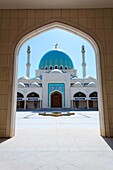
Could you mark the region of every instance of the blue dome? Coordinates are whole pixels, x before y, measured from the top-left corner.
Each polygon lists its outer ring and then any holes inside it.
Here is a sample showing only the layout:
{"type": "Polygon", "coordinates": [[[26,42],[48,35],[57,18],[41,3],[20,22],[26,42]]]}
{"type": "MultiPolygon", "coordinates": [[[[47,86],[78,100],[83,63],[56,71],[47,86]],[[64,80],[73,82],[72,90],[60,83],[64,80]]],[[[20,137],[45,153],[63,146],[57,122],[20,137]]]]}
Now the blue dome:
{"type": "Polygon", "coordinates": [[[65,69],[74,69],[73,63],[69,56],[64,52],[62,50],[58,49],[54,49],[50,51],[49,51],[44,55],[40,61],[39,65],[39,69],[45,69],[43,70],[51,69],[49,70],[58,69],[62,69],[60,70],[65,69]]]}

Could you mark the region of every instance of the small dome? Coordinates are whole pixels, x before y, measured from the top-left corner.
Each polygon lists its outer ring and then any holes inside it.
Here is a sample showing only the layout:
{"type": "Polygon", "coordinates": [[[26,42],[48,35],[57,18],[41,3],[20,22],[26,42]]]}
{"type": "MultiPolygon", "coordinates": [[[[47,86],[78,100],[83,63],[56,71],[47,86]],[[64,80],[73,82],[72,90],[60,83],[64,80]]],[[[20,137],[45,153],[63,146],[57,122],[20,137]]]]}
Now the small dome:
{"type": "Polygon", "coordinates": [[[78,77],[74,77],[71,79],[78,79],[78,77]]]}
{"type": "Polygon", "coordinates": [[[76,82],[73,86],[75,86],[79,87],[83,86],[80,82],[76,82]]]}
{"type": "Polygon", "coordinates": [[[18,79],[20,80],[29,80],[29,78],[27,76],[23,76],[18,79]]]}
{"type": "Polygon", "coordinates": [[[19,82],[18,85],[19,88],[22,88],[26,86],[21,82],[19,82]]]}
{"type": "Polygon", "coordinates": [[[56,68],[57,69],[62,69],[60,70],[65,69],[74,69],[73,63],[71,59],[65,52],[61,50],[56,48],[56,49],[51,50],[44,54],[44,55],[40,61],[39,65],[39,69],[48,70],[52,70],[56,68]]]}
{"type": "Polygon", "coordinates": [[[40,85],[38,83],[34,82],[29,86],[32,87],[40,87],[40,85]]]}
{"type": "Polygon", "coordinates": [[[35,79],[40,80],[40,77],[36,77],[35,79]]]}
{"type": "Polygon", "coordinates": [[[84,79],[95,79],[93,77],[89,76],[85,76],[84,79]]]}
{"type": "Polygon", "coordinates": [[[62,71],[58,69],[55,69],[50,72],[51,73],[64,73],[62,71]]]}
{"type": "Polygon", "coordinates": [[[92,87],[96,86],[95,82],[91,82],[87,85],[90,86],[94,86],[92,87]]]}

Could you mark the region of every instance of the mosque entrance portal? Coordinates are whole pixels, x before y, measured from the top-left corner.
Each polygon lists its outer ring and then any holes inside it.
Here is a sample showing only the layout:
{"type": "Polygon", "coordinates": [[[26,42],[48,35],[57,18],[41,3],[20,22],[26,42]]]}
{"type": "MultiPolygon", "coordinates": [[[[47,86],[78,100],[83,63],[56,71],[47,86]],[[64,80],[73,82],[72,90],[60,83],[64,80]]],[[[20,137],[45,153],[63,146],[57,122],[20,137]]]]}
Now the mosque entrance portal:
{"type": "Polygon", "coordinates": [[[55,92],[51,94],[51,107],[62,107],[62,94],[58,92],[55,92]]]}

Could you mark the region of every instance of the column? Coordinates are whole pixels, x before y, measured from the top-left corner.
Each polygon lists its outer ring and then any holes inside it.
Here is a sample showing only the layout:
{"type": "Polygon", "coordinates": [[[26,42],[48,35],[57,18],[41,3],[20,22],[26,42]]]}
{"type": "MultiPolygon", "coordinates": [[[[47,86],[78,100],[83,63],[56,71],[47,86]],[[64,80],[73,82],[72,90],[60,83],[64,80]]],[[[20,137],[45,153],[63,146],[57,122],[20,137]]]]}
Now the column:
{"type": "Polygon", "coordinates": [[[26,100],[24,100],[24,110],[26,110],[26,100]]]}
{"type": "Polygon", "coordinates": [[[39,100],[40,104],[40,109],[41,107],[41,100],[39,100]]]}
{"type": "Polygon", "coordinates": [[[87,109],[89,109],[89,100],[87,98],[87,109]]]}

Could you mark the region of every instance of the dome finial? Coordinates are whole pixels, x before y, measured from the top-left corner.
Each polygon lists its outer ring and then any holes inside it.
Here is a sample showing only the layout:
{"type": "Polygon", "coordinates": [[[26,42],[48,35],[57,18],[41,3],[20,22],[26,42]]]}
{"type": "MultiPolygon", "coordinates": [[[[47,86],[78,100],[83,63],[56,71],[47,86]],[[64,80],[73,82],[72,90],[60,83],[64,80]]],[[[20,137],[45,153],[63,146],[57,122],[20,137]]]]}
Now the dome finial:
{"type": "Polygon", "coordinates": [[[58,43],[55,44],[55,49],[57,49],[58,43]]]}

